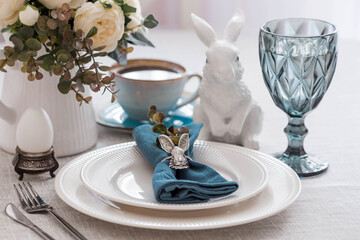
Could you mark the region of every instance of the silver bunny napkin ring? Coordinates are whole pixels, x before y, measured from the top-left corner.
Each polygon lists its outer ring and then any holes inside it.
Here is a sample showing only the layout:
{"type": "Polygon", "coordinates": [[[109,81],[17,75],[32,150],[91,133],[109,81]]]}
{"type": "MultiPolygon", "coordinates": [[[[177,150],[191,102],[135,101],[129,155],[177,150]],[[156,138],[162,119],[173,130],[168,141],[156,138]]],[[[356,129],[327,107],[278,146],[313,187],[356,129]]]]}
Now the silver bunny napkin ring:
{"type": "Polygon", "coordinates": [[[184,154],[188,150],[189,146],[189,134],[184,134],[180,137],[178,146],[175,146],[171,139],[167,136],[166,135],[162,135],[158,136],[158,138],[161,148],[168,153],[172,155],[162,160],[163,161],[170,159],[169,167],[175,169],[184,169],[189,168],[189,166],[188,159],[192,160],[192,159],[184,154]]]}

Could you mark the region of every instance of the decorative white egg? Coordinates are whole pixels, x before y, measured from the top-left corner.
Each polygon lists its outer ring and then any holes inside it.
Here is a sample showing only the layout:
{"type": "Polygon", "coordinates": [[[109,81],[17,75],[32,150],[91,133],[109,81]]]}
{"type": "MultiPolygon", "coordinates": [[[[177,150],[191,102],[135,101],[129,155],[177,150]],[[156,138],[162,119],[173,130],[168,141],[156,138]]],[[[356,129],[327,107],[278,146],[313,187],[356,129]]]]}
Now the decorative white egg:
{"type": "Polygon", "coordinates": [[[16,131],[16,136],[17,144],[20,149],[25,152],[32,153],[39,153],[49,151],[53,143],[54,133],[52,124],[50,119],[48,115],[44,109],[40,108],[31,107],[26,110],[21,117],[18,124],[16,131]]]}

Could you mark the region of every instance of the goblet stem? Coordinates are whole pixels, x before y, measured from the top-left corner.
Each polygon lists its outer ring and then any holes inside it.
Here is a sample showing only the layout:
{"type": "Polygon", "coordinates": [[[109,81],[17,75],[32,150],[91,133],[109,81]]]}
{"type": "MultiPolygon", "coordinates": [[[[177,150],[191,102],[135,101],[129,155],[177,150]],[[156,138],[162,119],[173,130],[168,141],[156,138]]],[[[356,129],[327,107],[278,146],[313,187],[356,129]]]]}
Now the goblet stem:
{"type": "Polygon", "coordinates": [[[308,131],[304,124],[304,120],[305,116],[300,117],[289,117],[289,122],[287,126],[284,130],[288,138],[288,147],[284,153],[276,156],[276,157],[288,165],[300,176],[311,176],[319,174],[327,170],[329,164],[320,160],[317,157],[309,155],[305,152],[303,145],[305,136],[307,135],[308,131]]]}
{"type": "Polygon", "coordinates": [[[286,154],[291,155],[299,156],[300,157],[306,155],[306,153],[303,146],[304,139],[308,132],[308,129],[305,127],[304,122],[304,117],[289,117],[289,121],[287,126],[284,130],[287,136],[288,140],[288,146],[285,152],[286,154]]]}

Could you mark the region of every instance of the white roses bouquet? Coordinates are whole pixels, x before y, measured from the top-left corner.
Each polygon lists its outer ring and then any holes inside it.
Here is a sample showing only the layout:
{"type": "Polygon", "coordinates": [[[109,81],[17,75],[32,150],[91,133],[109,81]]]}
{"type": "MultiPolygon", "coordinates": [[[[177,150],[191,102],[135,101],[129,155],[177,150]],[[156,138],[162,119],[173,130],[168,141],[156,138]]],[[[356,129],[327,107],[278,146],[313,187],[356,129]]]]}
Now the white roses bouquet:
{"type": "Polygon", "coordinates": [[[115,98],[114,85],[114,74],[108,76],[102,72],[111,69],[95,61],[95,57],[110,56],[121,64],[126,65],[126,55],[134,49],[128,45],[154,46],[144,35],[148,29],[156,27],[158,22],[153,15],[142,18],[140,0],[0,0],[0,29],[4,32],[11,32],[9,39],[14,45],[4,47],[4,59],[0,59],[0,71],[6,72],[5,66],[13,67],[17,60],[23,63],[22,71],[27,74],[30,81],[43,79],[40,68],[52,74],[59,76],[58,90],[65,94],[71,90],[76,92],[76,99],[81,103],[90,101],[92,97],[83,97],[84,85],[89,85],[91,90],[96,92],[102,88],[112,93],[112,102],[115,98]]]}

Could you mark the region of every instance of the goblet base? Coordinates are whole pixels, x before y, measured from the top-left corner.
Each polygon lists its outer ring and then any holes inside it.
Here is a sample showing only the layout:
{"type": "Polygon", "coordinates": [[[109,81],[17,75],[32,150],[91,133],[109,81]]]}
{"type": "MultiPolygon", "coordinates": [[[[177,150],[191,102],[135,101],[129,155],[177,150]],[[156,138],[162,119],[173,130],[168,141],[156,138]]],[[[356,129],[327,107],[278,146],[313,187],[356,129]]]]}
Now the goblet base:
{"type": "Polygon", "coordinates": [[[274,157],[275,157],[288,165],[301,177],[307,177],[314,176],[320,174],[324,172],[328,169],[329,164],[326,162],[319,159],[318,157],[311,155],[306,154],[301,156],[291,155],[290,155],[285,152],[286,153],[279,154],[275,154],[274,157]]]}

